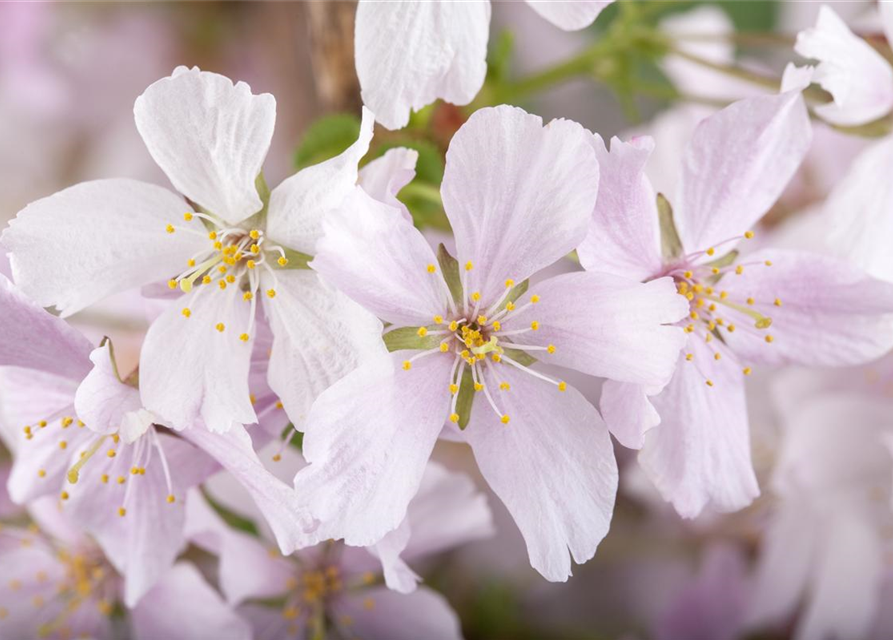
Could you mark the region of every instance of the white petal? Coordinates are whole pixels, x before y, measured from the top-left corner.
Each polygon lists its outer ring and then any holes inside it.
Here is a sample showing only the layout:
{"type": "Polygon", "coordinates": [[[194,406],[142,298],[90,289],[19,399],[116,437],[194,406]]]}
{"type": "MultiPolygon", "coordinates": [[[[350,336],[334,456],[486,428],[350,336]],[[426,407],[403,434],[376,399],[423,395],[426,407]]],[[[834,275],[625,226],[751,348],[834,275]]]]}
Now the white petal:
{"type": "Polygon", "coordinates": [[[556,26],[567,31],[574,31],[583,29],[591,24],[605,7],[611,4],[614,0],[526,0],[530,7],[534,9],[538,14],[556,26]]]}
{"type": "Polygon", "coordinates": [[[185,269],[187,260],[207,244],[200,233],[203,228],[197,218],[187,223],[182,216],[191,209],[180,197],[160,187],[128,179],[112,179],[81,183],[33,203],[20,212],[3,235],[3,244],[8,249],[15,281],[25,294],[44,306],[54,306],[68,316],[113,293],[139,287],[173,276],[185,269]],[[172,234],[166,231],[169,224],[179,229],[172,234]]]}
{"type": "Polygon", "coordinates": [[[586,131],[572,121],[556,120],[543,127],[542,119],[514,107],[503,106],[477,110],[451,140],[441,189],[445,210],[455,234],[460,266],[473,262],[468,282],[470,291],[480,291],[483,301],[494,300],[503,293],[506,278],[520,282],[539,270],[553,263],[573,249],[583,240],[596,202],[599,180],[598,164],[586,131]]]}
{"type": "Polygon", "coordinates": [[[418,158],[418,152],[413,149],[399,147],[390,149],[382,156],[368,163],[359,173],[358,184],[368,194],[373,198],[390,206],[400,208],[407,219],[411,220],[410,214],[405,205],[396,198],[397,193],[413,179],[416,174],[415,169],[418,158]]]}
{"type": "Polygon", "coordinates": [[[874,48],[861,38],[855,36],[830,6],[824,5],[820,8],[816,26],[798,34],[795,50],[804,57],[819,60],[813,79],[833,96],[834,103],[815,107],[816,113],[829,122],[840,125],[858,125],[873,121],[889,113],[893,105],[893,68],[874,48]]]}
{"type": "Polygon", "coordinates": [[[352,145],[338,156],[304,169],[284,181],[271,192],[267,221],[267,234],[274,241],[285,246],[311,255],[316,252],[316,243],[322,233],[322,221],[329,212],[339,206],[352,192],[357,182],[359,161],[367,153],[373,134],[374,120],[371,112],[364,107],[359,137],[352,145]]]}
{"type": "Polygon", "coordinates": [[[240,82],[234,85],[231,80],[221,75],[201,71],[197,67],[188,70],[180,68],[172,76],[156,81],[135,101],[134,112],[137,127],[150,153],[178,191],[210,212],[231,223],[237,223],[260,210],[263,205],[255,186],[270,144],[275,124],[276,102],[271,94],[254,95],[247,84],[240,82]]]}
{"type": "Polygon", "coordinates": [[[227,431],[234,424],[251,424],[257,420],[250,402],[248,383],[248,373],[251,356],[251,343],[242,341],[239,336],[247,330],[249,307],[234,286],[222,291],[213,285],[200,285],[193,293],[174,303],[152,324],[146,336],[141,353],[140,388],[143,405],[169,422],[177,429],[190,428],[200,418],[211,431],[227,431]],[[188,318],[181,313],[185,306],[192,311],[188,318]],[[224,331],[217,331],[217,324],[222,322],[224,331]]]}
{"type": "Polygon", "coordinates": [[[490,2],[406,2],[388,3],[362,0],[357,8],[355,38],[355,59],[364,102],[374,112],[378,121],[389,129],[400,129],[408,123],[410,110],[417,111],[439,98],[458,105],[468,104],[481,88],[486,74],[486,55],[490,17],[490,2]]]}
{"type": "Polygon", "coordinates": [[[660,417],[649,400],[648,390],[641,385],[606,380],[602,387],[599,409],[610,431],[624,447],[639,449],[644,445],[645,433],[660,424],[660,417]]]}
{"type": "Polygon", "coordinates": [[[408,519],[404,519],[400,526],[387,534],[375,545],[367,548],[369,552],[380,559],[385,582],[389,589],[405,594],[413,592],[422,578],[411,569],[401,557],[412,534],[408,519]]]}
{"type": "Polygon", "coordinates": [[[293,423],[301,430],[314,399],[323,391],[352,370],[371,359],[385,357],[387,353],[381,338],[382,324],[378,319],[340,292],[326,287],[315,272],[304,270],[280,270],[275,285],[269,273],[262,274],[263,289],[276,287],[276,298],[264,297],[264,305],[274,336],[269,369],[269,385],[279,397],[293,423]]]}
{"type": "MultiPolygon", "coordinates": [[[[120,382],[109,341],[91,352],[90,359],[94,364],[93,368],[80,384],[75,399],[75,408],[79,418],[87,424],[90,429],[98,433],[109,434],[116,432],[123,423],[125,415],[136,412],[142,409],[138,389],[120,382]]],[[[130,443],[134,440],[125,438],[125,442],[130,443]]]]}

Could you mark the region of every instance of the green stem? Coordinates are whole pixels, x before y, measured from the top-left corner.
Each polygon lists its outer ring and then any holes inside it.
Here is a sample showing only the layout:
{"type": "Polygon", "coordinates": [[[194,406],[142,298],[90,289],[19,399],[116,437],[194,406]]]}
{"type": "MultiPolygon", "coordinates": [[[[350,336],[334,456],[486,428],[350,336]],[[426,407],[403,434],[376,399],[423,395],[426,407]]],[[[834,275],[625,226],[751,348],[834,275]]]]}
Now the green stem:
{"type": "Polygon", "coordinates": [[[673,47],[672,53],[688,61],[733,77],[741,79],[775,91],[779,90],[780,84],[779,79],[754,72],[734,64],[730,64],[714,62],[700,57],[677,47],[673,47]]]}

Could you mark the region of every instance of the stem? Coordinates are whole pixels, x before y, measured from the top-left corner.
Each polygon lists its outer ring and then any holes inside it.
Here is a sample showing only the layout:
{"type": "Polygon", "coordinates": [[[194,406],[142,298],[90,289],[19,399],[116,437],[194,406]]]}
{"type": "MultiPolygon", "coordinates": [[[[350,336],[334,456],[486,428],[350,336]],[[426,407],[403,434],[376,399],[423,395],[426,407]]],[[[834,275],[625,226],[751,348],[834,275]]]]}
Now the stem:
{"type": "Polygon", "coordinates": [[[673,35],[674,39],[689,42],[731,42],[743,46],[751,47],[774,46],[786,48],[793,48],[797,37],[789,34],[778,34],[763,32],[743,32],[741,33],[715,34],[682,33],[673,35]]]}
{"type": "Polygon", "coordinates": [[[780,85],[779,79],[757,73],[734,64],[717,63],[700,57],[677,47],[672,48],[672,54],[699,65],[758,85],[776,91],[779,89],[780,85]]]}

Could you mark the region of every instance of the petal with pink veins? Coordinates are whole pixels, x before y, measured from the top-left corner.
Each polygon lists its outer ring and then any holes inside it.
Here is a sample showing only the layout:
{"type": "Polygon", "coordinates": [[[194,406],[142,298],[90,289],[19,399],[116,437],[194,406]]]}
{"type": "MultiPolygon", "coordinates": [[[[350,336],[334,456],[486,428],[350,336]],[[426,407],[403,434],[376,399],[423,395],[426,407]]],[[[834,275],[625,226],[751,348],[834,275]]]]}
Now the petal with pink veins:
{"type": "Polygon", "coordinates": [[[441,189],[444,207],[455,234],[460,267],[471,261],[473,268],[468,275],[469,292],[479,291],[483,301],[496,300],[503,292],[506,278],[520,282],[574,250],[584,238],[595,205],[599,184],[599,166],[585,129],[570,120],[555,120],[544,126],[541,118],[515,107],[501,106],[477,110],[452,138],[446,157],[446,167],[441,189]]]}

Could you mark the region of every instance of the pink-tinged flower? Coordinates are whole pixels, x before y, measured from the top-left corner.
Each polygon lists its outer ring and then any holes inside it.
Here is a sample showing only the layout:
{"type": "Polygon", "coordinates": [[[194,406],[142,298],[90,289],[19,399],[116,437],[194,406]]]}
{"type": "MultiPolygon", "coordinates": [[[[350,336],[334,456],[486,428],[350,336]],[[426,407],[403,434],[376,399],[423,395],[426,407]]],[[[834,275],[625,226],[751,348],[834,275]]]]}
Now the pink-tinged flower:
{"type": "Polygon", "coordinates": [[[110,640],[123,636],[143,640],[156,640],[160,638],[189,640],[200,637],[246,640],[251,639],[251,630],[248,624],[232,610],[206,582],[196,568],[187,562],[180,562],[164,571],[159,581],[137,603],[128,603],[125,598],[122,579],[100,548],[65,519],[54,500],[40,498],[29,509],[36,523],[28,528],[5,525],[0,530],[0,563],[3,567],[3,578],[0,584],[0,638],[91,638],[95,640],[110,640]],[[123,617],[119,612],[119,603],[129,609],[123,617]]]}
{"type": "Polygon", "coordinates": [[[610,439],[597,412],[576,389],[530,366],[535,360],[624,381],[660,386],[667,381],[684,338],[681,328],[665,326],[682,318],[688,310],[669,278],[645,284],[620,276],[578,272],[554,277],[527,288],[526,278],[562,257],[583,238],[597,192],[599,169],[583,128],[559,119],[543,127],[541,119],[516,108],[503,107],[478,110],[451,140],[441,192],[456,238],[459,263],[442,250],[438,257],[418,230],[396,209],[371,198],[359,187],[347,207],[327,217],[312,267],[349,296],[392,325],[386,337],[394,353],[354,371],[321,395],[312,408],[302,451],[310,465],[296,476],[295,485],[318,524],[316,539],[344,538],[348,545],[370,546],[397,527],[417,490],[426,463],[446,420],[461,426],[485,478],[507,506],[524,534],[533,566],[551,580],[565,580],[571,573],[570,553],[578,563],[590,559],[609,526],[618,476],[610,439]]]}
{"type": "MultiPolygon", "coordinates": [[[[486,73],[486,58],[491,8],[489,0],[466,2],[439,0],[431,2],[377,2],[373,0],[361,0],[357,8],[355,38],[356,67],[364,102],[373,111],[378,122],[389,129],[398,129],[407,125],[411,111],[417,111],[440,98],[457,105],[468,105],[482,87],[486,73]]],[[[528,5],[549,22],[567,31],[580,30],[591,24],[611,0],[528,0],[528,5]]]]}
{"type": "Polygon", "coordinates": [[[805,397],[795,415],[784,423],[784,436],[771,486],[777,499],[760,551],[748,619],[751,626],[786,625],[797,614],[795,639],[867,637],[882,607],[881,590],[890,574],[888,560],[891,549],[889,534],[893,521],[891,482],[893,475],[893,428],[889,398],[882,399],[866,394],[826,391],[805,397]]]}
{"type": "Polygon", "coordinates": [[[600,404],[607,423],[623,444],[642,449],[639,460],[662,494],[683,516],[694,517],[707,505],[721,511],[736,510],[748,504],[759,493],[751,462],[743,379],[753,365],[798,362],[817,365],[857,364],[877,357],[893,346],[893,288],[846,264],[830,258],[800,252],[764,250],[738,259],[738,244],[776,200],[808,150],[812,132],[802,98],[797,90],[739,101],[701,122],[682,157],[682,171],[671,217],[668,204],[660,217],[654,191],[642,172],[653,145],[644,137],[625,144],[615,139],[608,151],[600,139],[593,139],[602,171],[600,193],[588,236],[578,249],[583,267],[644,280],[670,276],[690,305],[690,317],[681,323],[689,337],[671,382],[665,387],[606,381],[600,404]]]}
{"type": "Polygon", "coordinates": [[[141,352],[140,383],[143,404],[179,430],[201,421],[214,432],[257,421],[249,398],[248,375],[259,298],[275,335],[268,380],[294,422],[301,422],[315,394],[380,350],[380,323],[344,296],[325,287],[314,273],[301,267],[313,250],[325,212],[339,205],[357,181],[357,162],[367,151],[374,122],[367,111],[359,140],[341,155],[297,173],[268,194],[259,175],[274,129],[275,101],[269,94],[253,95],[248,86],[215,74],[181,67],[149,87],[135,103],[136,124],[153,158],[192,205],[167,189],[130,180],[103,180],[79,184],[25,207],[3,235],[18,287],[43,306],[55,305],[65,317],[115,292],[164,280],[186,293],[151,325],[141,352]]]}
{"type": "Polygon", "coordinates": [[[94,536],[118,571],[125,577],[124,598],[132,605],[169,569],[184,545],[185,497],[188,490],[216,470],[218,463],[232,472],[249,490],[273,528],[284,549],[291,550],[299,543],[296,499],[291,488],[267,473],[258,459],[243,428],[216,435],[204,429],[189,430],[187,436],[196,435],[194,443],[176,436],[140,405],[138,390],[119,379],[108,343],[90,352],[90,344],[64,321],[49,314],[15,290],[6,278],[0,279],[0,299],[4,312],[0,318],[0,387],[3,391],[4,437],[14,451],[15,460],[7,487],[14,502],[25,503],[44,495],[56,495],[68,517],[94,536]]]}
{"type": "MultiPolygon", "coordinates": [[[[893,111],[893,67],[876,49],[853,33],[830,6],[823,5],[820,10],[815,27],[803,31],[798,34],[795,51],[804,57],[819,61],[812,79],[830,93],[833,99],[832,103],[815,107],[815,112],[828,122],[839,125],[861,125],[878,119],[893,111]]],[[[893,42],[893,6],[881,1],[880,8],[885,32],[889,41],[893,42]]]]}
{"type": "Polygon", "coordinates": [[[331,632],[340,637],[378,638],[390,640],[423,638],[460,639],[459,621],[445,599],[433,590],[416,584],[420,579],[405,562],[422,562],[424,558],[493,534],[491,515],[485,499],[466,476],[448,471],[432,461],[426,469],[418,495],[411,501],[403,524],[373,548],[361,549],[330,542],[300,551],[291,556],[280,556],[260,539],[229,528],[199,499],[189,501],[189,531],[193,542],[220,556],[220,585],[229,603],[252,623],[257,640],[313,637],[331,632]]]}

